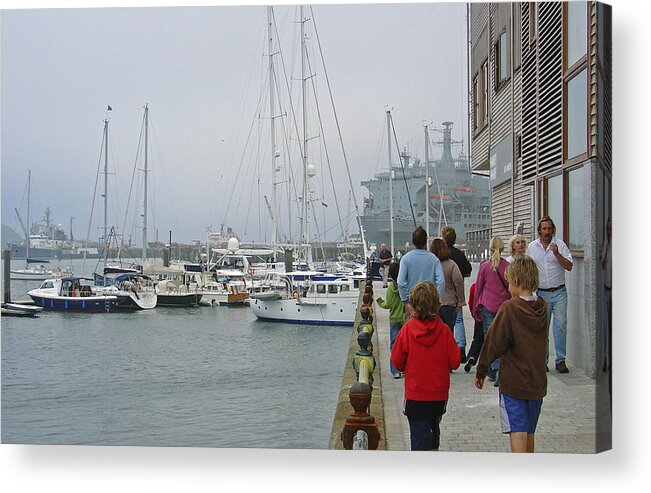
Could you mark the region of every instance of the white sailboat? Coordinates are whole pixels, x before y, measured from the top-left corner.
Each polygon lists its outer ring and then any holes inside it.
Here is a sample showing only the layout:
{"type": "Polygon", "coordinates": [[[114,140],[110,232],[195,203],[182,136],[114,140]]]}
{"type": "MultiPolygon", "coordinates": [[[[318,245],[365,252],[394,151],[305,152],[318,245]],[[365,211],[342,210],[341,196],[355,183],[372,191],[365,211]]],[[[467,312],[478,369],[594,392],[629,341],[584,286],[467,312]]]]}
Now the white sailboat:
{"type": "MultiPolygon", "coordinates": [[[[321,325],[353,325],[360,293],[353,278],[338,276],[324,276],[322,272],[310,271],[295,271],[277,275],[277,279],[282,282],[282,288],[276,291],[250,295],[249,308],[258,319],[293,323],[301,323],[321,325]]],[[[307,83],[313,76],[307,74],[307,54],[305,24],[308,20],[304,14],[304,7],[300,6],[301,44],[302,142],[301,146],[303,185],[300,199],[301,211],[301,228],[300,243],[296,247],[298,258],[311,265],[311,251],[308,216],[313,199],[309,181],[315,176],[315,168],[308,160],[308,128],[306,90],[307,83]]],[[[272,29],[273,7],[268,7],[270,65],[273,59],[272,29]]],[[[275,172],[275,150],[272,166],[275,172]]],[[[273,209],[275,202],[272,208],[272,218],[277,214],[273,209]]]]}
{"type": "MultiPolygon", "coordinates": [[[[107,117],[104,121],[104,131],[103,135],[104,147],[104,244],[104,259],[102,273],[94,272],[95,293],[103,295],[109,295],[117,297],[117,310],[145,310],[154,308],[157,303],[157,294],[152,279],[142,273],[142,269],[134,268],[126,268],[120,265],[109,265],[108,258],[112,238],[115,238],[115,229],[108,227],[108,155],[109,121],[107,117]]],[[[144,120],[146,129],[148,118],[148,106],[145,106],[144,120]]],[[[146,245],[146,211],[145,218],[144,236],[146,245]]],[[[143,249],[143,255],[146,255],[146,246],[143,249]]],[[[145,186],[145,205],[147,199],[145,186]]],[[[145,149],[147,146],[147,139],[145,139],[145,149]]],[[[147,167],[145,163],[145,176],[147,167]]]]}

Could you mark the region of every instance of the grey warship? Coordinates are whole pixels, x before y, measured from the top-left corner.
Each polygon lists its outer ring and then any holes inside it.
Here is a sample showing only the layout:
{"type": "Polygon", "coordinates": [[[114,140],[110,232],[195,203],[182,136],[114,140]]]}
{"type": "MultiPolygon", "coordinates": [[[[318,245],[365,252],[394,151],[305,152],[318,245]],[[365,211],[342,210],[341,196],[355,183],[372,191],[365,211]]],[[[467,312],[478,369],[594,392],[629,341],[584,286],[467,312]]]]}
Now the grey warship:
{"type": "MultiPolygon", "coordinates": [[[[424,162],[418,159],[412,160],[405,149],[400,153],[402,165],[391,165],[393,173],[393,224],[395,249],[404,252],[410,247],[414,224],[426,227],[426,176],[430,177],[429,197],[430,237],[438,236],[442,227],[451,226],[455,228],[459,245],[465,243],[466,231],[488,228],[491,222],[491,199],[489,177],[471,173],[466,155],[461,150],[455,160],[452,155],[452,122],[444,122],[441,159],[429,159],[429,173],[424,162]],[[410,197],[413,205],[413,215],[410,205],[410,197]]],[[[390,214],[389,170],[375,174],[373,179],[362,181],[361,185],[367,188],[369,196],[364,198],[364,206],[361,218],[367,241],[378,246],[382,243],[389,244],[391,235],[390,214]]]]}

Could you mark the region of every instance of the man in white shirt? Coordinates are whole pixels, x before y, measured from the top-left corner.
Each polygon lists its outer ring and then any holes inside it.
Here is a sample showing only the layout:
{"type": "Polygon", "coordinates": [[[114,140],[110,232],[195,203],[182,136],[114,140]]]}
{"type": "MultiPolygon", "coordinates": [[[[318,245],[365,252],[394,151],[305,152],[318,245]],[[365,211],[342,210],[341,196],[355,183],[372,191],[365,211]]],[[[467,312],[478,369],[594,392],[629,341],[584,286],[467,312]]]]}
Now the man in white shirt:
{"type": "Polygon", "coordinates": [[[569,373],[565,362],[566,354],[567,308],[567,291],[565,285],[565,271],[572,271],[573,261],[570,250],[562,240],[555,238],[556,228],[550,216],[544,216],[539,220],[537,230],[539,237],[528,245],[526,254],[532,257],[536,262],[539,272],[539,286],[537,294],[547,301],[547,319],[548,327],[553,314],[553,332],[555,351],[555,368],[560,373],[569,373]]]}

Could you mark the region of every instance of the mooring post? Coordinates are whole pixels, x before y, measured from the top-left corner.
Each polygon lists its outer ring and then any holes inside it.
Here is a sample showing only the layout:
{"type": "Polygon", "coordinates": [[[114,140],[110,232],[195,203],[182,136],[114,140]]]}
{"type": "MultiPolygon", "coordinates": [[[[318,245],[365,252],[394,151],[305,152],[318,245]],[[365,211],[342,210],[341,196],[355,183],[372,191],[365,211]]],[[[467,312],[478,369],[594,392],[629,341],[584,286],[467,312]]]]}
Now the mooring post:
{"type": "Polygon", "coordinates": [[[5,249],[2,254],[3,260],[3,274],[4,299],[4,303],[10,303],[11,301],[10,271],[10,266],[11,252],[9,249],[5,249]]]}

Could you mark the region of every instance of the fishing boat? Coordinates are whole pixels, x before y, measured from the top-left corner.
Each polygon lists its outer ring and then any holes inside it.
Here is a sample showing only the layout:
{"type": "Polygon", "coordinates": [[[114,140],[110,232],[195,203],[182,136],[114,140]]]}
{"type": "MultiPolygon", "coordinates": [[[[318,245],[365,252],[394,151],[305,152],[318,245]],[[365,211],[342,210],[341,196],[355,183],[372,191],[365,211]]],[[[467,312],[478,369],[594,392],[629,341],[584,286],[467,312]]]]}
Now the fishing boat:
{"type": "Polygon", "coordinates": [[[118,303],[118,297],[114,295],[93,293],[92,279],[79,277],[64,277],[45,280],[38,288],[27,292],[36,305],[46,310],[73,312],[112,312],[116,310],[118,303]]]}
{"type": "Polygon", "coordinates": [[[352,326],[354,322],[359,298],[359,291],[356,287],[353,279],[347,277],[325,276],[319,272],[301,272],[288,273],[278,276],[285,282],[285,288],[281,291],[268,292],[250,295],[249,305],[252,312],[258,319],[272,321],[317,325],[339,325],[352,326]]]}

